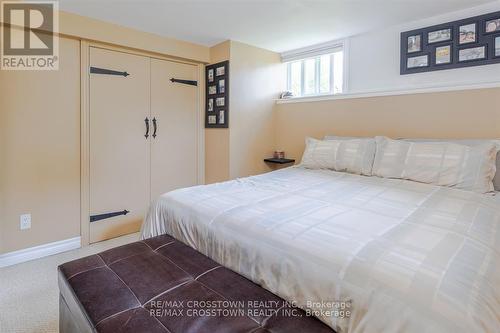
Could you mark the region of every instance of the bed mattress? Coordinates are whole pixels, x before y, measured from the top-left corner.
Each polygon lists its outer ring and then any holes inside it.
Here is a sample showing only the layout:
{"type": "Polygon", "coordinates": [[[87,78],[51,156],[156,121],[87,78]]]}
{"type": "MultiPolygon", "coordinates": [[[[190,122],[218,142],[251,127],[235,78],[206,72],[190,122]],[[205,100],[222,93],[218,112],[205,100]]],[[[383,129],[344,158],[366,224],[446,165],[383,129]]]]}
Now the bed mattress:
{"type": "Polygon", "coordinates": [[[361,176],[324,170],[314,170],[292,167],[261,175],[220,183],[181,189],[164,194],[152,206],[142,228],[142,238],[168,234],[287,300],[292,301],[339,332],[498,332],[500,323],[500,197],[406,181],[361,176]],[[340,307],[348,308],[350,313],[330,311],[340,307]]]}

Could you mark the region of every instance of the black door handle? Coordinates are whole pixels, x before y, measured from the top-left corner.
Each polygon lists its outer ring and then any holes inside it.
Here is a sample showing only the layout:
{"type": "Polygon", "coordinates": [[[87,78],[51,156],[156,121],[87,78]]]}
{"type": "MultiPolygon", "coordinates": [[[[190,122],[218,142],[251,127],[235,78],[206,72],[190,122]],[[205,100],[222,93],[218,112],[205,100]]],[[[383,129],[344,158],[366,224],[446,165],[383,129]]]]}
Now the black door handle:
{"type": "Polygon", "coordinates": [[[144,121],[145,121],[146,129],[145,139],[146,138],[150,137],[149,136],[149,119],[146,117],[144,121]]]}
{"type": "Polygon", "coordinates": [[[153,133],[152,137],[155,138],[156,138],[157,126],[157,121],[155,117],[154,117],[152,121],[153,123],[153,133]]]}

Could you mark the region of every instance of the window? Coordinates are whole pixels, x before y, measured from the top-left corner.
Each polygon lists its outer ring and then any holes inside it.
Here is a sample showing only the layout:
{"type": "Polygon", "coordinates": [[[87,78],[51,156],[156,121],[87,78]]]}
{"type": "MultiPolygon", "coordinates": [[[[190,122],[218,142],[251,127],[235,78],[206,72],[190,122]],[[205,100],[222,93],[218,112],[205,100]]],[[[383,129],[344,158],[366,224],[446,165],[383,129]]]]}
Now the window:
{"type": "Polygon", "coordinates": [[[343,43],[330,43],[308,48],[287,52],[282,54],[282,60],[286,63],[287,69],[287,90],[292,92],[294,97],[336,94],[344,92],[344,52],[343,43]]]}

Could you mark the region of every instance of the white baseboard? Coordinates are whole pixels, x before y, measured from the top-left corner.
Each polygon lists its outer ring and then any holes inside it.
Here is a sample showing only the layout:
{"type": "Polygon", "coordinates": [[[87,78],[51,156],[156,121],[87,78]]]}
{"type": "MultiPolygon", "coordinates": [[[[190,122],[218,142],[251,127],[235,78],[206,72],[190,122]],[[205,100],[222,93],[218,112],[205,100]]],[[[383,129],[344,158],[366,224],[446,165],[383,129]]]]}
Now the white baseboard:
{"type": "Polygon", "coordinates": [[[71,250],[76,249],[81,247],[81,236],[64,240],[41,245],[21,250],[11,252],[0,255],[0,267],[4,267],[28,261],[71,250]]]}

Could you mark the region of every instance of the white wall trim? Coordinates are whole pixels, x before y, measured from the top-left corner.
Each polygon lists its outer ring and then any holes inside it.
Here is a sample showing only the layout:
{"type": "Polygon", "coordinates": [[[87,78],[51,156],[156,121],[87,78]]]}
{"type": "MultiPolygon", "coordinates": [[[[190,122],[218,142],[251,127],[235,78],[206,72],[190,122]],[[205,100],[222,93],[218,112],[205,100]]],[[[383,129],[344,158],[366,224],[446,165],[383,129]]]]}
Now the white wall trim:
{"type": "Polygon", "coordinates": [[[71,250],[76,249],[81,247],[81,237],[75,237],[69,239],[58,241],[37,246],[29,248],[11,252],[0,255],[0,267],[4,267],[52,255],[71,250]]]}
{"type": "Polygon", "coordinates": [[[309,46],[297,49],[284,52],[280,54],[282,62],[288,62],[296,60],[300,60],[306,58],[315,57],[321,55],[337,52],[343,50],[346,40],[342,39],[309,46]]]}
{"type": "Polygon", "coordinates": [[[443,86],[422,88],[403,90],[379,91],[371,91],[356,93],[350,93],[331,95],[327,95],[308,97],[298,97],[286,99],[277,99],[276,104],[302,103],[334,100],[351,99],[364,98],[388,96],[393,96],[415,94],[443,92],[484,89],[500,87],[500,81],[498,82],[492,82],[469,85],[443,86]]]}

